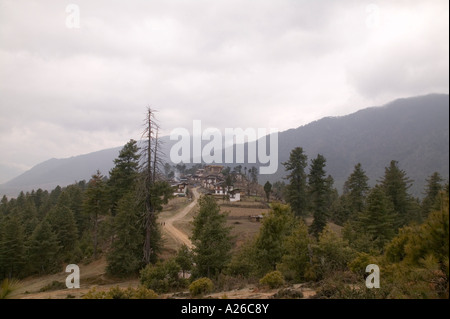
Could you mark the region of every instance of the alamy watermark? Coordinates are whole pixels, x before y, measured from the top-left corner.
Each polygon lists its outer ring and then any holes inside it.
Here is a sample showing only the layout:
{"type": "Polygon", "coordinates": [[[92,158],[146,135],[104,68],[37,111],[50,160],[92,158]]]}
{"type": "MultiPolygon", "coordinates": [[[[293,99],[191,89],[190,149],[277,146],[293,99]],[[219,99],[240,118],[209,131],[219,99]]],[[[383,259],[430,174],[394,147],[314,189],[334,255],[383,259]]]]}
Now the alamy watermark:
{"type": "Polygon", "coordinates": [[[218,128],[208,128],[202,131],[201,120],[193,120],[192,135],[187,128],[177,128],[171,131],[170,139],[177,142],[172,147],[170,151],[170,158],[173,163],[202,163],[202,161],[208,164],[214,163],[257,163],[257,159],[260,166],[259,174],[272,174],[276,172],[278,168],[278,130],[273,128],[268,129],[264,128],[249,128],[245,129],[239,128],[225,128],[224,135],[218,128]],[[245,160],[245,142],[247,142],[247,162],[245,160]],[[204,147],[202,141],[208,142],[204,147]],[[269,141],[269,148],[267,144],[267,138],[269,141]]]}
{"type": "Polygon", "coordinates": [[[366,279],[366,287],[370,289],[375,288],[380,288],[380,270],[378,265],[374,264],[368,264],[366,268],[366,273],[370,273],[369,274],[366,279]]]}
{"type": "Polygon", "coordinates": [[[373,3],[367,5],[366,8],[367,17],[365,23],[366,21],[366,27],[370,29],[374,29],[379,27],[380,25],[380,10],[379,6],[373,3]]]}
{"type": "Polygon", "coordinates": [[[80,28],[80,9],[78,5],[76,4],[70,4],[66,6],[65,11],[68,14],[65,21],[66,27],[70,29],[76,28],[80,28]]]}
{"type": "Polygon", "coordinates": [[[79,288],[80,288],[80,270],[78,265],[74,264],[70,264],[66,266],[66,268],[65,272],[70,272],[71,274],[67,276],[66,281],[66,286],[68,289],[79,288]]]}

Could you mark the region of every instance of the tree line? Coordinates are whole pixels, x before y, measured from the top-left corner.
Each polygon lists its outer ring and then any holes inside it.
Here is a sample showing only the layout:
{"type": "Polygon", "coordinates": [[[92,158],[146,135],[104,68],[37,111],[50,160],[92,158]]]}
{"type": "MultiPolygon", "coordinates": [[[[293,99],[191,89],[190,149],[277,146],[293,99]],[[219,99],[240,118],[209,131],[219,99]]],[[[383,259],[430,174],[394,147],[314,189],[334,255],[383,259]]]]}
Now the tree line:
{"type": "Polygon", "coordinates": [[[338,191],[334,188],[332,176],[326,174],[326,159],[320,153],[311,162],[309,172],[306,172],[307,158],[302,148],[298,147],[291,151],[289,160],[284,165],[288,173],[287,179],[290,183],[283,188],[283,196],[296,216],[303,219],[308,216],[313,216],[313,221],[309,231],[317,238],[326,225],[327,221],[331,221],[339,225],[351,228],[364,227],[363,232],[372,235],[372,239],[381,247],[397,233],[399,228],[412,223],[422,223],[431,211],[438,208],[437,199],[441,190],[448,192],[448,181],[444,186],[442,177],[436,171],[428,178],[423,200],[415,199],[408,191],[414,182],[408,178],[406,172],[400,168],[398,161],[392,160],[386,168],[384,175],[372,189],[368,183],[369,179],[365,173],[360,163],[356,164],[353,171],[344,184],[342,196],[338,196],[338,191]]]}
{"type": "Polygon", "coordinates": [[[144,158],[135,140],[130,140],[122,149],[118,157],[114,161],[115,165],[109,173],[109,179],[97,171],[88,182],[82,181],[63,188],[58,186],[51,192],[40,190],[25,193],[21,192],[17,198],[8,199],[4,195],[0,203],[0,278],[20,278],[35,274],[41,275],[61,271],[64,264],[71,263],[87,262],[98,259],[102,255],[106,254],[108,264],[107,270],[111,275],[122,276],[136,273],[146,264],[155,262],[162,248],[161,232],[155,216],[172,195],[172,188],[159,177],[153,161],[156,150],[152,149],[150,153],[145,150],[152,157],[144,158]],[[145,245],[146,239],[149,245],[145,245]]]}

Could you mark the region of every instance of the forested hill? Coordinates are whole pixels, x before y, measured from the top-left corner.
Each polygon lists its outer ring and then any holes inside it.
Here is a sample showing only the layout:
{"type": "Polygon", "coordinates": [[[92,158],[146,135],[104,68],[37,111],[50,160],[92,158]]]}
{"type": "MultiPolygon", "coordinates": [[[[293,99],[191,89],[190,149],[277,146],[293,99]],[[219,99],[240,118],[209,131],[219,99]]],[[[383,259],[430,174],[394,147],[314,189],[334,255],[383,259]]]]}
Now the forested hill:
{"type": "Polygon", "coordinates": [[[59,185],[63,187],[78,181],[87,180],[95,173],[98,168],[103,174],[107,174],[114,165],[113,161],[118,155],[121,147],[116,148],[108,149],[64,159],[50,159],[37,165],[15,178],[4,184],[0,185],[0,195],[5,194],[9,196],[17,196],[22,191],[29,191],[40,188],[44,190],[50,190],[59,185]]]}
{"type": "MultiPolygon", "coordinates": [[[[425,184],[425,179],[435,171],[439,172],[447,180],[449,175],[449,96],[441,94],[432,94],[423,96],[396,100],[382,107],[367,108],[346,116],[324,118],[301,127],[283,132],[279,134],[279,159],[281,163],[287,161],[290,151],[297,146],[302,146],[309,160],[313,158],[319,153],[325,156],[327,163],[327,172],[332,175],[339,190],[352,171],[355,164],[361,163],[369,178],[372,185],[384,174],[384,167],[389,166],[390,160],[397,160],[401,169],[405,170],[409,177],[414,180],[414,184],[410,191],[416,196],[420,196],[425,184]]],[[[266,178],[272,181],[278,180],[285,175],[282,164],[277,173],[266,178]]]]}
{"type": "MultiPolygon", "coordinates": [[[[337,188],[341,193],[343,183],[351,173],[355,165],[360,162],[373,186],[384,173],[384,169],[393,160],[399,161],[399,165],[414,182],[410,192],[415,196],[421,196],[426,178],[436,171],[448,181],[449,171],[449,94],[431,94],[429,95],[396,100],[381,107],[371,107],[342,117],[328,117],[297,128],[279,133],[279,162],[277,174],[269,175],[260,175],[259,180],[261,184],[268,180],[272,182],[282,179],[285,175],[284,167],[281,163],[287,161],[291,149],[300,146],[304,149],[309,161],[319,153],[325,156],[327,173],[333,176],[337,188]]],[[[117,156],[121,147],[61,160],[53,159],[40,164],[14,179],[0,186],[0,194],[15,196],[21,190],[28,191],[39,188],[52,189],[57,185],[64,186],[90,177],[98,168],[105,176],[113,166],[113,161],[117,156]]],[[[165,137],[164,142],[165,153],[169,154],[169,149],[174,142],[165,137]]],[[[242,164],[249,167],[255,164],[242,164]]]]}

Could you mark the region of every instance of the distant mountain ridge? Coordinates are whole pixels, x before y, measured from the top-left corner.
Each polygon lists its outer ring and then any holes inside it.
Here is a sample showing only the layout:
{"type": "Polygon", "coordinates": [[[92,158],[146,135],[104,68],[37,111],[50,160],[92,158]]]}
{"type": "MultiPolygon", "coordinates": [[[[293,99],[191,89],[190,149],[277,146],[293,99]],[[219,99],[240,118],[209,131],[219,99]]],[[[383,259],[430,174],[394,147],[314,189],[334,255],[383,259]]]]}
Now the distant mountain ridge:
{"type": "MultiPolygon", "coordinates": [[[[425,179],[435,171],[439,172],[448,181],[449,171],[449,94],[431,94],[423,96],[395,100],[381,107],[370,107],[345,116],[324,118],[300,127],[279,133],[278,142],[279,163],[277,173],[270,175],[260,175],[260,182],[281,180],[286,174],[281,163],[287,161],[291,150],[300,145],[308,156],[308,162],[319,153],[327,158],[326,172],[334,177],[336,187],[341,191],[344,182],[353,170],[354,165],[360,162],[369,177],[372,186],[384,175],[384,169],[391,160],[397,160],[401,169],[405,170],[409,177],[415,181],[410,191],[414,196],[420,196],[425,184],[425,179]]],[[[98,168],[105,176],[113,166],[113,162],[122,147],[117,147],[66,159],[52,159],[37,165],[28,171],[0,186],[0,194],[15,196],[20,190],[28,191],[39,188],[52,189],[57,185],[64,186],[84,179],[88,180],[98,168]]],[[[174,142],[167,137],[163,137],[163,151],[167,155],[174,142]]],[[[256,164],[245,163],[241,166],[251,167],[256,164]]]]}
{"type": "Polygon", "coordinates": [[[103,174],[107,174],[114,165],[113,161],[118,155],[122,147],[116,147],[95,152],[63,159],[57,159],[53,158],[38,164],[29,170],[4,184],[0,185],[0,194],[5,194],[8,196],[15,196],[21,191],[29,191],[40,188],[46,190],[50,190],[58,186],[65,186],[83,180],[89,180],[91,176],[98,168],[103,174]]]}
{"type": "MultiPolygon", "coordinates": [[[[401,169],[405,170],[409,177],[415,181],[410,193],[419,197],[425,184],[425,179],[435,171],[439,172],[443,178],[448,180],[449,172],[449,96],[442,94],[432,94],[428,95],[396,100],[381,107],[374,107],[363,109],[349,115],[338,117],[327,117],[298,128],[279,133],[279,159],[281,163],[288,160],[290,150],[297,146],[303,147],[310,160],[320,153],[327,159],[326,171],[333,176],[339,191],[356,164],[360,162],[370,179],[372,186],[384,175],[384,168],[389,165],[391,160],[397,160],[401,169]]],[[[282,177],[284,173],[279,171],[268,180],[276,180],[282,177]]]]}

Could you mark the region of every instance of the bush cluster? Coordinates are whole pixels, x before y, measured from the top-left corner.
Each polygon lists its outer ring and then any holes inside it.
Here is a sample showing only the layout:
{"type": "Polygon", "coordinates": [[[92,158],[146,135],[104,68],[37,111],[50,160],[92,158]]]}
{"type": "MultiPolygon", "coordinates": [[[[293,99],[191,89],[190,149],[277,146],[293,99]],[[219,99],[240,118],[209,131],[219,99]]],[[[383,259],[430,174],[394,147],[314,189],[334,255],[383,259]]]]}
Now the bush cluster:
{"type": "Polygon", "coordinates": [[[189,285],[189,290],[192,296],[197,296],[206,294],[212,292],[214,288],[214,284],[213,283],[209,278],[203,277],[201,278],[196,280],[189,285]]]}
{"type": "Polygon", "coordinates": [[[284,285],[285,282],[282,273],[279,271],[273,271],[268,273],[260,280],[260,284],[263,285],[267,286],[272,289],[278,288],[284,285]]]}
{"type": "Polygon", "coordinates": [[[164,293],[168,292],[173,289],[182,288],[186,287],[187,282],[185,278],[180,278],[181,267],[176,263],[174,259],[169,260],[164,262],[159,262],[154,265],[149,264],[145,268],[141,270],[140,275],[140,281],[142,285],[159,293],[164,293]]]}

